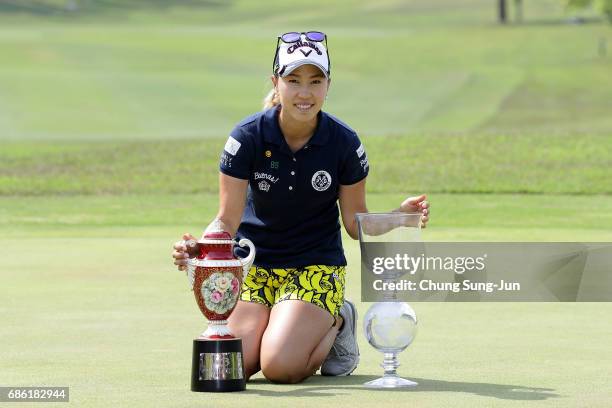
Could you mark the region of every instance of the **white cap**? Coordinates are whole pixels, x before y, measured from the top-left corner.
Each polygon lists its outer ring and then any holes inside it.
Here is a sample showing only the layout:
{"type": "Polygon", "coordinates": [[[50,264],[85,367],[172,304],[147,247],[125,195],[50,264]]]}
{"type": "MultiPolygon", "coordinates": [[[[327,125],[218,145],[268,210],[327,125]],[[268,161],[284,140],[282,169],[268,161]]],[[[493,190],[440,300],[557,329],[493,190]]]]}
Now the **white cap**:
{"type": "Polygon", "coordinates": [[[278,50],[277,59],[275,62],[275,73],[281,76],[285,76],[289,74],[294,70],[302,65],[309,64],[317,66],[323,72],[326,77],[329,77],[329,61],[328,54],[323,42],[315,42],[307,40],[303,34],[298,42],[290,43],[285,43],[281,39],[278,50]]]}

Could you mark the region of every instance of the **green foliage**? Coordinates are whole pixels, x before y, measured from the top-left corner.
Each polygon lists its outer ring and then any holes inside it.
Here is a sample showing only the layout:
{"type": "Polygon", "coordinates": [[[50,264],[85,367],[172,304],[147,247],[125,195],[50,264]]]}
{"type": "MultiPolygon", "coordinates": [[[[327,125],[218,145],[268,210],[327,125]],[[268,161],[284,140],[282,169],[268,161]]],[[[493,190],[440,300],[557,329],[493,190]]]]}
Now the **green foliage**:
{"type": "Polygon", "coordinates": [[[566,6],[573,9],[583,9],[593,7],[606,16],[609,22],[612,23],[612,0],[565,0],[566,6]]]}
{"type": "Polygon", "coordinates": [[[599,3],[599,7],[602,12],[606,15],[609,22],[612,23],[612,0],[600,0],[599,3]]]}
{"type": "Polygon", "coordinates": [[[593,0],[564,0],[566,7],[571,8],[579,9],[582,8],[586,8],[592,6],[593,2],[593,0]]]}

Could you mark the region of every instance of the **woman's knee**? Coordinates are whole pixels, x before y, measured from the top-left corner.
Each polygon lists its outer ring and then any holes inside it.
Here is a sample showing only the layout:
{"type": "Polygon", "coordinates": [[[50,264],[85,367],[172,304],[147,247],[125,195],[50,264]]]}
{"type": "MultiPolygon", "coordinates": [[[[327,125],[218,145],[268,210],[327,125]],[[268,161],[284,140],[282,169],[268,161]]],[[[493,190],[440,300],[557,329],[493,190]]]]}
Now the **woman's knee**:
{"type": "Polygon", "coordinates": [[[301,366],[293,364],[288,364],[284,362],[274,361],[264,363],[262,361],[261,370],[264,376],[269,380],[277,383],[292,384],[299,383],[313,374],[305,372],[305,364],[301,366]]]}
{"type": "Polygon", "coordinates": [[[302,381],[306,378],[313,374],[313,370],[309,370],[308,363],[308,356],[302,356],[298,353],[291,353],[283,352],[283,348],[275,347],[271,344],[262,344],[260,356],[260,365],[263,375],[270,381],[281,383],[297,383],[302,381]]]}

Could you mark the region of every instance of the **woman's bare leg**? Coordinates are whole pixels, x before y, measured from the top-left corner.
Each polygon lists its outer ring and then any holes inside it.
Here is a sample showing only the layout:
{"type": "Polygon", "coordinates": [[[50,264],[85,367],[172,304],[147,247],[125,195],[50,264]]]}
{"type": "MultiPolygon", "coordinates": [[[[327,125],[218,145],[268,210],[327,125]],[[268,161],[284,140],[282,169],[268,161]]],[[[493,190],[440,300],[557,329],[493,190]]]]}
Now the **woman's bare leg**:
{"type": "Polygon", "coordinates": [[[334,320],[330,313],[315,305],[301,300],[286,300],[277,304],[272,308],[269,321],[261,342],[260,361],[263,374],[271,381],[285,383],[297,383],[314,374],[328,354],[334,341],[341,323],[341,318],[336,326],[332,327],[334,320]]]}
{"type": "Polygon", "coordinates": [[[268,323],[270,312],[270,308],[261,304],[243,301],[239,300],[234,310],[228,320],[228,325],[232,334],[242,339],[243,356],[246,376],[247,379],[256,373],[260,370],[260,349],[262,337],[268,323]]]}

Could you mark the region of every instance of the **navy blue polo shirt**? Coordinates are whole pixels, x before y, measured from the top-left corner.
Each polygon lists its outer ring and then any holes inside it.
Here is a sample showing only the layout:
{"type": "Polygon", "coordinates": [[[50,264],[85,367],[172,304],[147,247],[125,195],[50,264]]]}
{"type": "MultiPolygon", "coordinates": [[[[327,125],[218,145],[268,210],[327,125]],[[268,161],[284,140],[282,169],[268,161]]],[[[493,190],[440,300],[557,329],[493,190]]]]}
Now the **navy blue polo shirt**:
{"type": "MultiPolygon", "coordinates": [[[[333,116],[321,111],[318,115],[318,123],[314,134],[304,147],[293,153],[285,141],[278,122],[280,105],[246,118],[233,129],[222,153],[220,163],[220,171],[224,174],[249,181],[246,205],[236,237],[250,239],[256,247],[255,265],[275,268],[298,267],[315,264],[340,266],[346,264],[342,243],[337,202],[340,185],[351,185],[364,179],[369,171],[367,156],[357,135],[352,129],[333,116]]],[[[237,249],[237,254],[242,257],[246,256],[246,250],[237,249]]]]}

